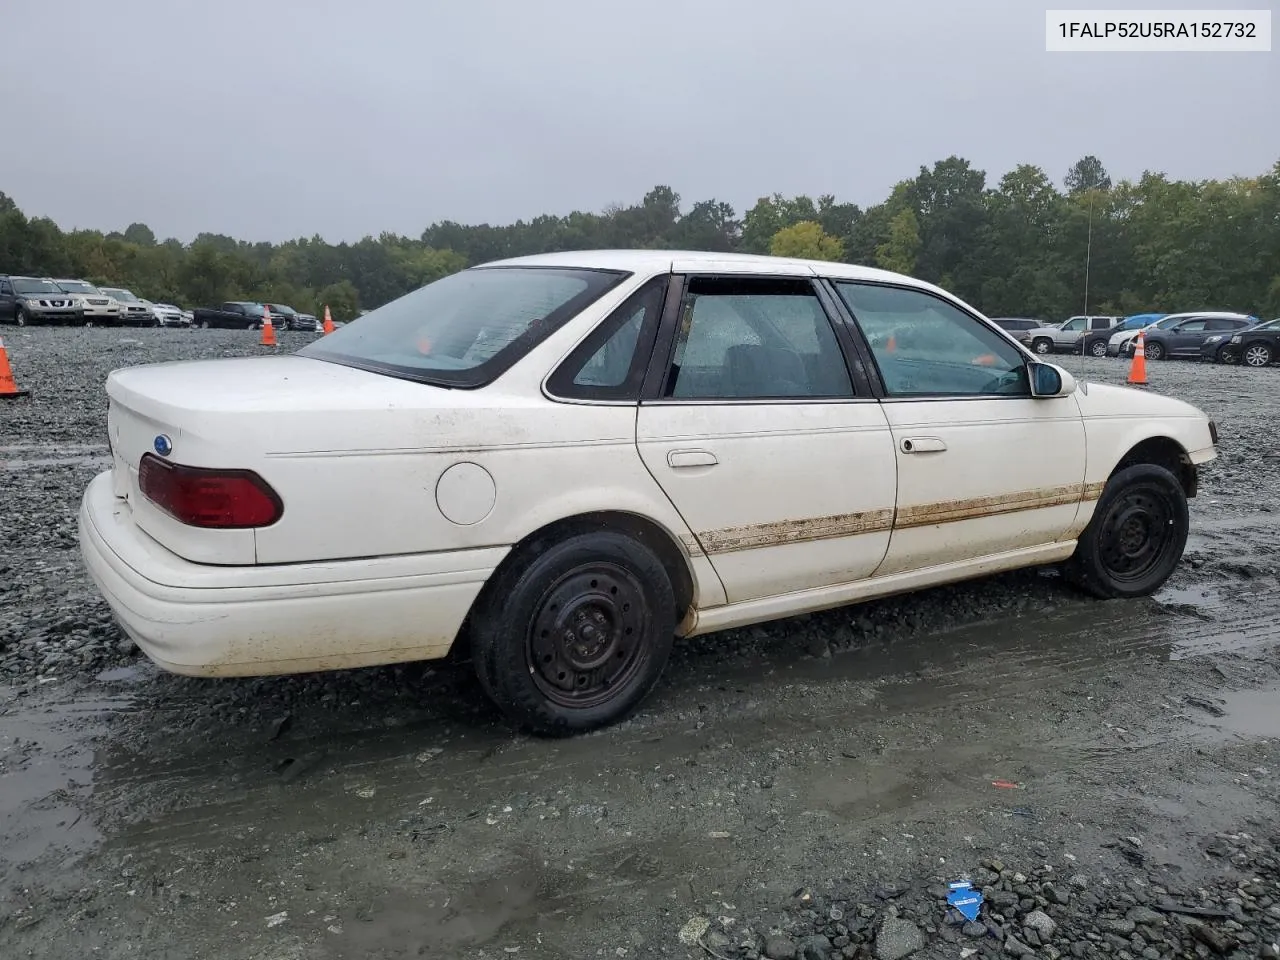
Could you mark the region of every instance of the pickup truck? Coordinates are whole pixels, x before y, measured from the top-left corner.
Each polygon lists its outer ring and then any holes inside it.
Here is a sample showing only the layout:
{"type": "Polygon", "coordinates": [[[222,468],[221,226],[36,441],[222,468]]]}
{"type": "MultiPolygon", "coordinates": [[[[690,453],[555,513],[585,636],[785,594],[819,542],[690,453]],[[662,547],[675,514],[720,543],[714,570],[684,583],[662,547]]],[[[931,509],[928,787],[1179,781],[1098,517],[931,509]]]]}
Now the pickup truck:
{"type": "Polygon", "coordinates": [[[1072,317],[1060,324],[1018,333],[1018,339],[1027,344],[1036,354],[1045,355],[1060,351],[1072,351],[1081,337],[1087,332],[1106,331],[1123,321],[1124,317],[1112,316],[1081,316],[1072,317]]]}
{"type": "Polygon", "coordinates": [[[244,301],[223,302],[218,308],[196,308],[193,312],[192,325],[201,328],[248,329],[257,329],[261,327],[265,307],[261,303],[244,301]]]}

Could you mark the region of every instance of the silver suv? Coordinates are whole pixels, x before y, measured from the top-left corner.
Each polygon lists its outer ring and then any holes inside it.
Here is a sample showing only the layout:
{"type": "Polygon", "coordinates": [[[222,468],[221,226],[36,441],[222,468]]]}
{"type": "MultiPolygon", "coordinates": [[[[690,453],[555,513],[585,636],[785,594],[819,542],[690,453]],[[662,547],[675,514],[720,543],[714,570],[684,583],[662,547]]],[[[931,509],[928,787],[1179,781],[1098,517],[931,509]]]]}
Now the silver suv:
{"type": "Polygon", "coordinates": [[[61,290],[79,297],[84,306],[83,318],[87,326],[93,323],[112,324],[119,323],[122,311],[120,303],[93,285],[82,279],[64,279],[60,278],[53,281],[61,290]]]}
{"type": "Polygon", "coordinates": [[[1061,324],[1044,327],[1019,334],[1019,339],[1028,345],[1033,352],[1043,355],[1061,351],[1073,351],[1078,340],[1087,332],[1105,331],[1122,322],[1124,318],[1119,316],[1079,315],[1070,318],[1061,324]]]}

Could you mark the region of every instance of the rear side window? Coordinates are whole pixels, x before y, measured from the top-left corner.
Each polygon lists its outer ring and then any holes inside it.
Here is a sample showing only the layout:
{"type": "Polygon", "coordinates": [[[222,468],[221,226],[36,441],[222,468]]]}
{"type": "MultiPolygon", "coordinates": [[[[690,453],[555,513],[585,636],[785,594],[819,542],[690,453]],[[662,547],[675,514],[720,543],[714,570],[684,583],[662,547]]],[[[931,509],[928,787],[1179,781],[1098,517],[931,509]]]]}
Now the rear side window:
{"type": "Polygon", "coordinates": [[[854,396],[853,385],[831,322],[809,281],[748,277],[695,277],[690,280],[681,304],[680,323],[663,393],[666,398],[692,400],[792,398],[796,399],[845,398],[854,396]]]}
{"type": "Polygon", "coordinates": [[[638,401],[642,382],[668,289],[669,275],[650,280],[633,294],[592,332],[569,356],[547,381],[548,389],[558,397],[593,400],[638,401]]]}
{"type": "Polygon", "coordinates": [[[473,388],[489,383],[550,334],[628,276],[626,272],[569,268],[519,267],[479,267],[452,274],[375,309],[298,351],[300,355],[442,386],[473,388]]]}

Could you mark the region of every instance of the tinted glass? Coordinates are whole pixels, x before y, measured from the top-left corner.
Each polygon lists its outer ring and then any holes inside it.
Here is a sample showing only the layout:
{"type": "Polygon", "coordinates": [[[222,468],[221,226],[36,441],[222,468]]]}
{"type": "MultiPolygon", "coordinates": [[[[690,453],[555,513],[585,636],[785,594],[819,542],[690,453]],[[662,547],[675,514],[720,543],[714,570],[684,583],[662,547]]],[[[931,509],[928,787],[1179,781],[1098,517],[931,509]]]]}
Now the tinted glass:
{"type": "Polygon", "coordinates": [[[1194,319],[1183,322],[1176,328],[1177,332],[1184,333],[1196,332],[1205,330],[1208,321],[1205,319],[1194,319]]]}
{"type": "Polygon", "coordinates": [[[696,278],[690,282],[681,306],[681,322],[665,387],[666,397],[692,399],[852,397],[855,392],[831,323],[809,282],[750,278],[715,279],[696,278]]]}
{"type": "Polygon", "coordinates": [[[12,282],[15,293],[31,295],[55,295],[63,292],[53,281],[29,279],[25,278],[21,279],[14,278],[12,282]]]}
{"type": "Polygon", "coordinates": [[[486,381],[623,279],[623,274],[601,270],[531,268],[475,268],[447,276],[367,313],[301,350],[300,354],[413,379],[462,386],[474,386],[486,381]]]}
{"type": "Polygon", "coordinates": [[[836,286],[870,344],[886,390],[892,396],[971,395],[1030,395],[1024,354],[997,333],[948,302],[922,291],[837,281],[836,286]]]}
{"type": "Polygon", "coordinates": [[[632,295],[578,346],[549,380],[548,385],[552,392],[560,396],[588,399],[637,400],[654,333],[664,305],[669,278],[661,277],[648,283],[632,295]],[[643,341],[646,347],[642,356],[637,356],[637,347],[643,341]]]}

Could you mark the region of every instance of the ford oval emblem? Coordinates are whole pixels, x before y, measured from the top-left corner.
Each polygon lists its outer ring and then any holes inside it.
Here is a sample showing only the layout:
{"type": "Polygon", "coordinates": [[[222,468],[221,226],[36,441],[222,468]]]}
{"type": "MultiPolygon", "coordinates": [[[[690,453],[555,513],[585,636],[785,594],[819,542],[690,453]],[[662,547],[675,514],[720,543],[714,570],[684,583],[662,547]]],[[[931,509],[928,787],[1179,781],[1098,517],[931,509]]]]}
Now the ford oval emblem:
{"type": "Polygon", "coordinates": [[[154,440],[154,448],[157,454],[161,456],[168,456],[172,450],[172,440],[166,435],[157,435],[154,440]]]}

